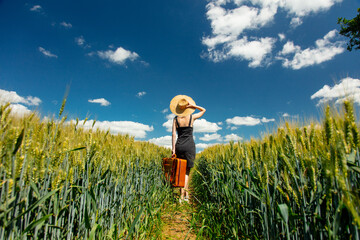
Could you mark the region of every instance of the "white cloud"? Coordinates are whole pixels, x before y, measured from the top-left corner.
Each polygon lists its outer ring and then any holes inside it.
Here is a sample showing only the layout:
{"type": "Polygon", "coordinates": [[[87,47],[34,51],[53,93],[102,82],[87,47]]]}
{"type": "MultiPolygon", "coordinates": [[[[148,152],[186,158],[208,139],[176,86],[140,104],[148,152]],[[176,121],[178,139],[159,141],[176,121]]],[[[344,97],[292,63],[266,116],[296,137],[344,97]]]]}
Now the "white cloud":
{"type": "Polygon", "coordinates": [[[39,47],[38,50],[44,55],[48,57],[57,58],[58,58],[58,56],[54,54],[49,51],[44,49],[45,48],[39,47]]]}
{"type": "Polygon", "coordinates": [[[222,128],[218,126],[217,123],[208,122],[206,119],[199,119],[195,121],[193,125],[194,129],[194,132],[204,132],[212,133],[216,132],[222,128]]]}
{"type": "Polygon", "coordinates": [[[221,135],[216,133],[212,134],[204,134],[204,136],[199,138],[200,140],[205,141],[214,141],[212,140],[222,141],[221,135]]]}
{"type": "Polygon", "coordinates": [[[204,149],[211,146],[216,145],[214,144],[210,144],[202,143],[198,143],[197,145],[196,143],[196,148],[199,149],[204,149]]]}
{"type": "Polygon", "coordinates": [[[263,26],[272,21],[277,9],[275,5],[271,4],[264,4],[262,9],[255,7],[250,7],[246,5],[239,5],[235,8],[229,10],[219,4],[215,2],[210,2],[207,6],[207,11],[206,15],[211,24],[213,37],[204,37],[203,42],[209,49],[213,49],[216,45],[236,40],[236,38],[246,30],[249,29],[257,29],[263,26]]]}
{"type": "Polygon", "coordinates": [[[253,126],[257,125],[261,123],[261,120],[257,118],[249,117],[251,116],[243,117],[235,116],[235,117],[227,119],[226,118],[226,123],[230,125],[231,124],[239,126],[243,125],[248,126],[253,126]]]}
{"type": "Polygon", "coordinates": [[[8,91],[0,89],[0,104],[3,104],[8,102],[11,103],[16,103],[20,104],[20,103],[31,106],[38,106],[41,102],[41,100],[37,97],[30,96],[26,97],[19,96],[15,91],[8,91]]]}
{"type": "Polygon", "coordinates": [[[250,7],[246,5],[240,5],[240,1],[238,1],[238,7],[229,10],[220,5],[226,2],[218,1],[212,1],[207,6],[207,18],[210,20],[212,29],[212,36],[203,38],[202,43],[208,47],[208,52],[207,57],[212,61],[217,62],[232,58],[237,58],[249,61],[249,67],[256,67],[261,66],[265,56],[270,53],[276,40],[268,37],[262,38],[256,38],[252,37],[250,41],[246,36],[239,38],[242,33],[246,30],[258,29],[272,21],[277,9],[277,7],[272,4],[263,3],[261,9],[254,7],[250,7]],[[218,49],[216,49],[218,45],[220,45],[218,49]]]}
{"type": "Polygon", "coordinates": [[[280,6],[289,12],[289,13],[299,17],[302,17],[310,14],[311,13],[316,13],[321,11],[325,11],[331,8],[335,3],[342,2],[342,0],[281,0],[283,1],[279,1],[280,6]]]}
{"type": "Polygon", "coordinates": [[[270,122],[274,122],[276,120],[274,118],[268,119],[264,117],[261,119],[261,122],[266,123],[270,122]]]}
{"type": "Polygon", "coordinates": [[[283,60],[283,66],[287,68],[291,68],[295,70],[314,65],[333,59],[335,56],[345,51],[344,47],[345,43],[346,42],[340,41],[331,42],[331,40],[335,38],[337,34],[337,30],[333,30],[325,35],[323,39],[318,39],[315,43],[315,47],[302,50],[300,46],[295,46],[293,42],[289,41],[285,44],[282,50],[278,55],[278,59],[283,60]],[[284,56],[294,54],[292,59],[284,56]]]}
{"type": "Polygon", "coordinates": [[[274,44],[276,39],[270,38],[261,38],[257,40],[252,41],[248,41],[246,37],[245,38],[229,43],[228,46],[231,49],[227,53],[227,57],[239,57],[248,61],[249,61],[249,67],[257,67],[261,66],[266,56],[271,53],[274,44]]]}
{"type": "Polygon", "coordinates": [[[161,111],[161,112],[165,114],[166,113],[168,112],[168,108],[166,108],[161,111]]]}
{"type": "Polygon", "coordinates": [[[289,117],[291,116],[287,113],[283,113],[282,116],[283,117],[289,117]]]}
{"type": "Polygon", "coordinates": [[[326,11],[330,9],[334,4],[342,2],[342,0],[288,0],[281,0],[283,1],[279,1],[279,6],[285,9],[289,14],[289,16],[293,16],[293,17],[290,24],[292,27],[296,27],[302,24],[302,18],[312,13],[317,13],[321,11],[326,11]]]}
{"type": "MultiPolygon", "coordinates": [[[[275,119],[268,119],[264,117],[260,118],[255,118],[250,116],[244,117],[235,116],[235,117],[227,119],[226,118],[226,123],[229,125],[233,125],[240,126],[244,125],[245,126],[253,126],[258,125],[262,123],[266,123],[275,121],[275,119]]],[[[231,130],[234,130],[232,127],[231,130]]]]}
{"type": "Polygon", "coordinates": [[[79,36],[81,37],[77,37],[76,36],[75,41],[79,46],[83,46],[85,44],[85,40],[83,36],[79,36]]]}
{"type": "Polygon", "coordinates": [[[136,60],[139,56],[136,52],[132,52],[121,47],[118,47],[115,51],[111,50],[103,51],[99,51],[97,52],[99,57],[103,59],[105,59],[113,63],[121,65],[125,64],[125,63],[127,60],[132,61],[136,60]]]}
{"type": "Polygon", "coordinates": [[[231,134],[225,136],[224,139],[225,142],[234,141],[241,141],[243,138],[235,134],[231,133],[231,134]]]}
{"type": "Polygon", "coordinates": [[[10,104],[10,106],[9,106],[11,109],[11,114],[14,115],[21,116],[26,115],[31,113],[31,109],[30,111],[26,106],[19,104],[10,104]]]}
{"type": "Polygon", "coordinates": [[[291,115],[287,113],[283,113],[281,116],[284,118],[290,118],[294,119],[299,118],[299,115],[291,115]]]}
{"type": "Polygon", "coordinates": [[[69,29],[72,28],[72,24],[71,23],[67,23],[63,21],[64,22],[62,22],[59,24],[65,28],[69,29]]]}
{"type": "Polygon", "coordinates": [[[26,100],[25,104],[34,106],[38,106],[42,101],[37,97],[28,96],[27,98],[26,96],[26,100]]]}
{"type": "Polygon", "coordinates": [[[334,100],[336,99],[336,103],[340,103],[347,98],[352,98],[356,103],[360,104],[360,79],[355,79],[348,77],[343,79],[342,79],[340,83],[336,84],[332,87],[325,85],[319,90],[311,96],[311,99],[319,98],[319,100],[318,104],[325,103],[329,101],[334,100]]]}
{"type": "Polygon", "coordinates": [[[162,137],[149,139],[148,141],[157,145],[172,149],[172,136],[168,135],[170,136],[164,136],[162,137]]]}
{"type": "Polygon", "coordinates": [[[93,103],[98,103],[102,106],[107,106],[111,104],[110,102],[103,98],[98,98],[100,99],[89,99],[88,102],[93,103]]]}
{"type": "Polygon", "coordinates": [[[294,17],[294,19],[293,17],[290,23],[290,26],[293,28],[295,28],[299,26],[303,23],[302,18],[298,17],[294,17]]]}
{"type": "Polygon", "coordinates": [[[281,41],[285,40],[286,36],[284,35],[286,34],[280,33],[278,35],[280,41],[281,41]]]}
{"type": "MultiPolygon", "coordinates": [[[[194,132],[211,133],[217,132],[217,131],[221,129],[221,127],[219,127],[217,123],[208,122],[206,119],[199,119],[195,121],[193,125],[194,132]]],[[[168,120],[161,126],[163,126],[168,130],[166,131],[171,132],[172,130],[173,119],[175,116],[174,114],[170,114],[166,116],[168,120]]]]}
{"type": "MultiPolygon", "coordinates": [[[[77,45],[82,47],[85,48],[90,48],[91,46],[91,45],[87,43],[83,36],[82,35],[80,36],[75,38],[75,41],[77,45]]],[[[93,52],[88,53],[89,56],[95,55],[97,53],[93,52]]]]}
{"type": "Polygon", "coordinates": [[[42,7],[39,5],[34,5],[34,6],[30,8],[30,11],[38,12],[42,11],[42,7]]]}
{"type": "Polygon", "coordinates": [[[171,113],[167,115],[166,118],[166,119],[170,120],[169,119],[173,120],[176,115],[172,113],[171,113]]]}
{"type": "MultiPolygon", "coordinates": [[[[87,53],[87,56],[93,57],[92,56],[96,55],[96,52],[92,51],[92,52],[87,53]]],[[[80,44],[79,46],[81,46],[80,44]]]]}
{"type": "Polygon", "coordinates": [[[286,44],[285,43],[281,52],[281,55],[286,55],[291,53],[300,52],[301,50],[300,46],[295,46],[293,42],[292,41],[288,41],[286,44]]]}
{"type": "MultiPolygon", "coordinates": [[[[274,23],[275,16],[279,9],[288,13],[286,17],[291,19],[290,24],[291,27],[296,27],[302,24],[304,17],[321,11],[325,11],[332,7],[335,3],[342,2],[342,0],[246,0],[210,0],[206,7],[206,16],[210,23],[211,27],[211,34],[203,37],[202,44],[207,47],[207,52],[201,56],[205,57],[214,62],[218,62],[234,58],[242,60],[249,61],[249,67],[257,67],[269,65],[273,59],[271,53],[278,38],[266,36],[259,36],[259,32],[264,28],[274,23]]],[[[326,51],[326,55],[324,59],[330,59],[337,54],[341,53],[338,46],[330,44],[330,46],[326,45],[327,48],[331,47],[331,51],[326,51]]],[[[279,33],[278,37],[282,42],[285,38],[284,33],[279,33]]]]}
{"type": "Polygon", "coordinates": [[[144,91],[140,92],[139,91],[136,95],[136,97],[140,98],[144,96],[145,94],[146,96],[146,92],[144,91]]]}
{"type": "MultiPolygon", "coordinates": [[[[94,127],[95,129],[99,129],[105,131],[109,130],[111,134],[128,134],[135,137],[136,138],[144,138],[146,137],[146,133],[149,132],[153,131],[153,126],[151,126],[140,123],[129,121],[96,121],[94,127]]],[[[84,120],[80,120],[78,124],[78,126],[83,128],[86,129],[91,129],[93,125],[94,121],[95,120],[87,120],[84,125],[84,120]]],[[[74,120],[71,121],[74,122],[74,120]]]]}
{"type": "Polygon", "coordinates": [[[173,118],[176,116],[173,114],[168,114],[166,117],[167,121],[161,125],[166,128],[168,132],[171,132],[172,130],[173,118]]]}
{"type": "Polygon", "coordinates": [[[10,103],[11,113],[11,114],[20,116],[31,113],[31,110],[27,109],[29,108],[23,105],[34,106],[38,106],[42,101],[37,97],[30,96],[24,97],[20,96],[14,91],[9,91],[0,89],[0,104],[3,104],[10,103]]]}

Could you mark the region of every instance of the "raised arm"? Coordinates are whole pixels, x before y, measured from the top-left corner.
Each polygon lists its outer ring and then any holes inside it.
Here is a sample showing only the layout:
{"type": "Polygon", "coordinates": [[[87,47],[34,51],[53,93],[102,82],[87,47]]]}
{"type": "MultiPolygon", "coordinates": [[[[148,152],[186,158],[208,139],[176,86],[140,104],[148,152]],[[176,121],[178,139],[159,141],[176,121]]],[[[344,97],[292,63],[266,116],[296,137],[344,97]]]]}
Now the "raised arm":
{"type": "Polygon", "coordinates": [[[201,117],[202,117],[206,110],[205,108],[195,105],[189,104],[188,103],[187,107],[194,108],[200,111],[201,112],[199,112],[195,114],[193,114],[193,119],[195,120],[201,117]]]}
{"type": "Polygon", "coordinates": [[[175,120],[176,121],[174,117],[173,121],[172,130],[172,156],[173,158],[175,154],[175,150],[176,136],[176,124],[175,120]]]}

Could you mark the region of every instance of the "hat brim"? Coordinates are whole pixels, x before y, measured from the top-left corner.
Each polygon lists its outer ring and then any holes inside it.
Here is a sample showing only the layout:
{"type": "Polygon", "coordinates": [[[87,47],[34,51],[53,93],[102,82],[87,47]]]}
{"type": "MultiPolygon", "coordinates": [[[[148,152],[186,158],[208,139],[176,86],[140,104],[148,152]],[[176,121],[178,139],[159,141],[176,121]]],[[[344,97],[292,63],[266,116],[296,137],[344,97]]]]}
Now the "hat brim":
{"type": "Polygon", "coordinates": [[[170,108],[171,112],[178,116],[186,116],[191,114],[196,110],[193,108],[188,108],[182,109],[178,106],[178,102],[182,99],[186,99],[189,104],[195,105],[195,101],[190,97],[185,95],[177,95],[171,100],[170,104],[170,108]]]}

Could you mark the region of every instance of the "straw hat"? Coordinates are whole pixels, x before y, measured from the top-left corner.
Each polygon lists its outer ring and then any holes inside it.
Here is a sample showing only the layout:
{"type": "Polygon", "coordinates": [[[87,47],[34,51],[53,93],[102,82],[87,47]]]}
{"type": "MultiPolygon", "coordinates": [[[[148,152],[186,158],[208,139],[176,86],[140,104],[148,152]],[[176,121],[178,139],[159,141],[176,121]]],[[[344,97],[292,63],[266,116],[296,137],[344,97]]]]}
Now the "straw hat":
{"type": "Polygon", "coordinates": [[[170,105],[170,109],[175,115],[180,116],[186,116],[191,114],[196,110],[193,108],[188,108],[186,107],[189,103],[195,105],[195,104],[194,100],[190,97],[185,95],[177,95],[171,100],[170,105]]]}

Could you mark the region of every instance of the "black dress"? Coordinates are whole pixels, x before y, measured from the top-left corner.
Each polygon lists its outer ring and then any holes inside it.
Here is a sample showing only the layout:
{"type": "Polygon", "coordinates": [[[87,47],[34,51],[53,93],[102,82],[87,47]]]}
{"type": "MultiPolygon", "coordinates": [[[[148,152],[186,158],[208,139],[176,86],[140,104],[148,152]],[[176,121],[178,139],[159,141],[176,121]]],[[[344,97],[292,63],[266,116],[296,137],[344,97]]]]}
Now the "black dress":
{"type": "Polygon", "coordinates": [[[192,114],[191,116],[190,114],[190,118],[189,125],[186,127],[180,127],[178,121],[177,117],[175,117],[177,128],[176,128],[178,135],[177,140],[175,146],[175,154],[176,154],[178,158],[185,159],[187,160],[187,168],[192,168],[194,165],[194,161],[196,153],[195,143],[193,137],[193,127],[191,127],[192,114]]]}

